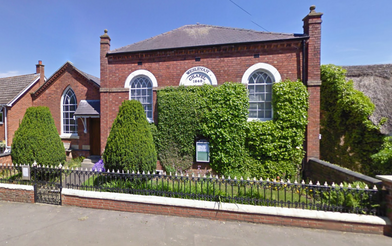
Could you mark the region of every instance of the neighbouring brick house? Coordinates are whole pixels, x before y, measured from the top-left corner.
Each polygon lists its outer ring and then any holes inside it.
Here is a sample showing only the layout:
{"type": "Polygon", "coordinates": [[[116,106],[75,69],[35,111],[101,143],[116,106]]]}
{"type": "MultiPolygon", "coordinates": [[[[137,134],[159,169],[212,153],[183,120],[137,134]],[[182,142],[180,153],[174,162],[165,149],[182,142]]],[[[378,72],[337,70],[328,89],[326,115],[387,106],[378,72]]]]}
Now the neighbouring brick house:
{"type": "Polygon", "coordinates": [[[118,112],[120,104],[125,100],[136,99],[142,102],[148,118],[150,122],[157,120],[156,101],[156,91],[167,86],[212,84],[220,85],[228,81],[242,83],[248,86],[250,101],[249,120],[271,120],[273,112],[271,104],[271,84],[287,79],[294,81],[300,79],[307,87],[310,95],[308,116],[309,122],[307,129],[305,148],[308,159],[312,157],[319,158],[320,87],[320,65],[321,13],[316,12],[313,5],[309,13],[303,20],[304,34],[297,34],[268,33],[249,30],[203,25],[187,25],[152,38],[117,49],[110,50],[110,38],[106,32],[100,37],[101,115],[101,152],[103,152],[113,122],[118,112]]]}
{"type": "Polygon", "coordinates": [[[67,62],[59,69],[36,90],[32,94],[33,106],[48,106],[53,117],[60,136],[68,153],[70,153],[69,157],[100,155],[100,145],[99,102],[100,96],[99,92],[100,84],[100,80],[96,77],[83,72],[78,69],[70,62],[67,62]]]}
{"type": "MultiPolygon", "coordinates": [[[[9,150],[15,133],[18,128],[27,108],[33,106],[45,106],[49,107],[55,122],[56,127],[67,151],[69,157],[82,155],[87,156],[100,154],[99,125],[99,79],[83,72],[74,67],[72,63],[67,62],[48,79],[45,78],[44,70],[44,66],[40,60],[36,67],[36,73],[25,75],[4,78],[0,78],[0,141],[5,140],[9,150]]],[[[0,163],[10,162],[11,160],[9,155],[0,157],[0,163]]]]}

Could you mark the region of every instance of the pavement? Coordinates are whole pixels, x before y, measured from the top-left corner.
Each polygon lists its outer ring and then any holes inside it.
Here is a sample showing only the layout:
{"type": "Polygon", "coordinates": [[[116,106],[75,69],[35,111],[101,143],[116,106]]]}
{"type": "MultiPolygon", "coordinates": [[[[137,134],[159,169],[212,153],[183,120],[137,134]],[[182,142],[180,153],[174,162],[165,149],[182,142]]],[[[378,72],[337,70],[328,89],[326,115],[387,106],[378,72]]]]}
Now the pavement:
{"type": "Polygon", "coordinates": [[[320,246],[327,245],[349,246],[374,245],[380,246],[387,245],[392,246],[392,238],[380,235],[363,234],[291,227],[277,226],[238,222],[227,222],[203,219],[133,213],[74,207],[39,204],[16,203],[0,201],[0,245],[71,245],[76,246],[81,245],[85,246],[90,245],[223,245],[227,246],[234,245],[299,245],[303,246],[310,245],[316,245],[320,246]]]}

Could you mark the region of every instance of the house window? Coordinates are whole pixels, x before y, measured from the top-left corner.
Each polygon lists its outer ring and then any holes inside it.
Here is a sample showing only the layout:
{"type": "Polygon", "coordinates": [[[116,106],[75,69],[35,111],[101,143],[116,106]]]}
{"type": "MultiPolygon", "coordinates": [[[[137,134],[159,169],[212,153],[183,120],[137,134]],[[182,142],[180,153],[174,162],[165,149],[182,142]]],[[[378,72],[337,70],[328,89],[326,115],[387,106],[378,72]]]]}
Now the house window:
{"type": "Polygon", "coordinates": [[[153,122],[153,87],[158,87],[157,81],[154,75],[150,72],[146,70],[137,70],[131,73],[127,78],[124,85],[125,88],[129,88],[129,100],[138,100],[142,104],[146,114],[147,119],[149,122],[153,122]]]}
{"type": "Polygon", "coordinates": [[[268,64],[264,63],[257,63],[246,70],[242,78],[242,83],[247,85],[248,90],[249,102],[249,109],[248,120],[258,120],[265,121],[273,119],[272,94],[272,86],[274,82],[281,82],[281,77],[279,73],[276,68],[268,64]]]}
{"type": "Polygon", "coordinates": [[[143,105],[144,110],[146,114],[147,119],[151,122],[153,118],[153,114],[152,107],[153,107],[152,84],[151,80],[149,78],[145,76],[140,76],[133,79],[130,84],[130,99],[137,100],[143,105]]]}
{"type": "Polygon", "coordinates": [[[3,124],[4,121],[3,116],[3,109],[1,109],[0,112],[0,124],[3,124]]]}
{"type": "Polygon", "coordinates": [[[273,81],[271,77],[266,73],[262,71],[253,72],[249,78],[248,84],[249,106],[249,113],[248,118],[253,119],[268,120],[272,119],[272,85],[273,81]]]}
{"type": "Polygon", "coordinates": [[[77,102],[76,97],[74,91],[70,88],[69,88],[65,90],[65,91],[62,98],[62,134],[69,135],[73,135],[77,134],[77,122],[74,116],[77,106],[77,102]]]}

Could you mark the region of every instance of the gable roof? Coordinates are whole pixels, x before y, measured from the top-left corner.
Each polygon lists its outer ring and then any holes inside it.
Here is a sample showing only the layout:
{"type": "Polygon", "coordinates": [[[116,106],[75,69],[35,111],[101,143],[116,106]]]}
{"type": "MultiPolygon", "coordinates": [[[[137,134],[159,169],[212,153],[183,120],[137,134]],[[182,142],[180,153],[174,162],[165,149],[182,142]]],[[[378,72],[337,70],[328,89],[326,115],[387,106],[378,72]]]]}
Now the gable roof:
{"type": "Polygon", "coordinates": [[[279,33],[263,32],[244,29],[231,28],[216,26],[196,24],[198,25],[187,25],[145,40],[110,51],[108,54],[111,54],[157,50],[179,48],[216,45],[256,42],[275,41],[307,38],[306,35],[287,34],[279,33]]]}
{"type": "Polygon", "coordinates": [[[38,81],[40,77],[40,73],[36,73],[34,74],[30,74],[10,77],[2,78],[0,78],[0,105],[5,105],[10,106],[22,95],[29,89],[38,81]]]}
{"type": "Polygon", "coordinates": [[[42,92],[57,79],[57,77],[61,75],[68,67],[70,67],[76,71],[82,76],[95,85],[95,86],[100,87],[100,79],[92,75],[86,73],[80,70],[74,66],[71,62],[67,61],[64,65],[59,68],[49,79],[47,79],[45,83],[41,86],[34,92],[33,96],[36,97],[42,92]]]}

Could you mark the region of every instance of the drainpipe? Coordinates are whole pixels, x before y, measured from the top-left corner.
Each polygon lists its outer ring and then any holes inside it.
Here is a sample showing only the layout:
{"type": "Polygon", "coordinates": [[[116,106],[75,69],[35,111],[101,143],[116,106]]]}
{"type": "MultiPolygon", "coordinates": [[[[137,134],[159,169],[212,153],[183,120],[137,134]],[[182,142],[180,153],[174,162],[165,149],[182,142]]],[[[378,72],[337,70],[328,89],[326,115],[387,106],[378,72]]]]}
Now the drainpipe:
{"type": "Polygon", "coordinates": [[[306,53],[306,40],[303,39],[302,42],[302,82],[306,85],[307,85],[306,72],[306,58],[307,60],[306,53]]]}
{"type": "Polygon", "coordinates": [[[0,111],[3,110],[3,118],[4,130],[5,132],[4,131],[5,141],[6,147],[8,146],[7,135],[7,114],[6,105],[0,105],[0,111]]]}

